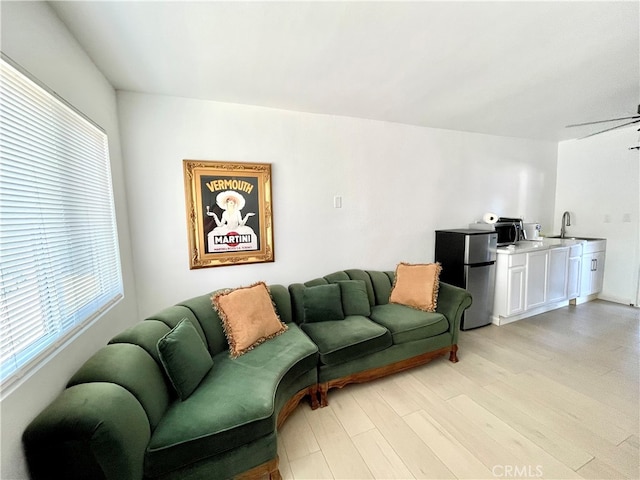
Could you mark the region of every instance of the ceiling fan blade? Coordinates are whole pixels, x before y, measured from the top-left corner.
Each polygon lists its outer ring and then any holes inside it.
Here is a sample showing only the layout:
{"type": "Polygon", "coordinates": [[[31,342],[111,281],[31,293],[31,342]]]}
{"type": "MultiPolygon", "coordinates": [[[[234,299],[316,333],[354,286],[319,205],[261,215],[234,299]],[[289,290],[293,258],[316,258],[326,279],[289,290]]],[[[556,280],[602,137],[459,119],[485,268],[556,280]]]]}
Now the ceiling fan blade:
{"type": "MultiPolygon", "coordinates": [[[[594,136],[603,133],[620,128],[630,125],[638,123],[640,123],[640,120],[634,120],[634,121],[615,126],[607,129],[590,134],[580,138],[578,139],[582,139],[594,136]]],[[[635,118],[639,118],[637,117],[632,117],[635,118]]]]}
{"type": "Polygon", "coordinates": [[[582,126],[583,126],[609,122],[626,120],[640,118],[640,115],[633,115],[635,116],[624,117],[606,120],[588,122],[568,125],[564,127],[566,128],[582,126]]]}

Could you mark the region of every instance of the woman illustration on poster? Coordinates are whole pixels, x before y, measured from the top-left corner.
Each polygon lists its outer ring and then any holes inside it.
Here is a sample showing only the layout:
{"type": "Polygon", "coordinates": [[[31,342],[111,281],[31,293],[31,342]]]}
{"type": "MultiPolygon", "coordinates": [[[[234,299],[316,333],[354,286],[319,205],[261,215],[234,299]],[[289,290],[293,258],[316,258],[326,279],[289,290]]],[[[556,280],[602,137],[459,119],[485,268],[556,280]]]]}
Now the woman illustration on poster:
{"type": "Polygon", "coordinates": [[[225,235],[230,232],[234,232],[238,234],[254,234],[253,228],[246,226],[247,219],[256,213],[247,213],[243,219],[241,211],[245,204],[245,200],[243,196],[236,191],[227,190],[216,195],[216,204],[223,210],[222,219],[219,219],[215,212],[211,212],[209,206],[206,207],[206,214],[213,217],[217,225],[210,234],[217,235],[225,235]]]}

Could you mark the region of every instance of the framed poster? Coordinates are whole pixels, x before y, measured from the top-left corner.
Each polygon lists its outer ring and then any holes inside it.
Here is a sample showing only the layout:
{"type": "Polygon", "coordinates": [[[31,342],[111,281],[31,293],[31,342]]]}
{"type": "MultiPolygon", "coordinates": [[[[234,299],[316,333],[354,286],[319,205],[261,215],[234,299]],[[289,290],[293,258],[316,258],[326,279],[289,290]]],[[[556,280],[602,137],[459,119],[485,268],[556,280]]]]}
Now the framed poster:
{"type": "Polygon", "coordinates": [[[239,163],[215,161],[183,160],[190,262],[190,269],[274,261],[271,186],[271,164],[255,163],[239,163]]]}

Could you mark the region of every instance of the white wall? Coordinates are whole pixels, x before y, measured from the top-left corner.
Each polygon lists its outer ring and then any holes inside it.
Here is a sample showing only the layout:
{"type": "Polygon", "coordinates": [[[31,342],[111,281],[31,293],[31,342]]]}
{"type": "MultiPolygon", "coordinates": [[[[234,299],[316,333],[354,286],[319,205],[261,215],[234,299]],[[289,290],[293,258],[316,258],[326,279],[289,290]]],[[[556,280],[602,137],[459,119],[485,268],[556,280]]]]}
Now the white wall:
{"type": "Polygon", "coordinates": [[[558,146],[558,175],[554,217],[555,233],[559,232],[562,212],[570,211],[572,225],[566,231],[572,235],[607,238],[607,247],[603,290],[599,297],[604,299],[626,304],[636,304],[638,291],[638,275],[640,267],[640,156],[637,150],[629,150],[630,146],[639,144],[637,128],[625,128],[585,139],[560,142],[558,146]]]}
{"type": "Polygon", "coordinates": [[[524,214],[528,220],[551,224],[555,189],[557,144],[458,132],[357,119],[126,92],[117,92],[127,188],[140,316],[145,316],[185,298],[209,292],[217,288],[245,285],[259,280],[286,285],[347,268],[394,269],[398,261],[421,262],[433,260],[434,229],[466,226],[488,210],[511,216],[524,214]],[[272,163],[273,181],[275,263],[189,270],[182,159],[218,160],[272,163]],[[343,196],[343,209],[333,209],[333,195],[343,196]]]}
{"type": "Polygon", "coordinates": [[[109,136],[109,142],[125,292],[125,299],[54,355],[48,362],[14,388],[3,392],[0,403],[1,421],[1,461],[0,478],[5,479],[27,478],[22,452],[21,435],[28,422],[56,397],[70,377],[85,360],[117,333],[137,321],[137,309],[132,267],[127,211],[114,90],[71,36],[45,2],[1,2],[1,15],[2,51],[104,128],[109,136]]]}

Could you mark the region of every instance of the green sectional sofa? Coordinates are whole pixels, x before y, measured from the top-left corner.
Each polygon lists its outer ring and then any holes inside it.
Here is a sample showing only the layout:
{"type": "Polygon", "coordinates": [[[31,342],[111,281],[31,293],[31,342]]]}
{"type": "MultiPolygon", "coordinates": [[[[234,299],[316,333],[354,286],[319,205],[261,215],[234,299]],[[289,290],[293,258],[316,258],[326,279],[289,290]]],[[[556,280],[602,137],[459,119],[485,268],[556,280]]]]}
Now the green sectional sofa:
{"type": "Polygon", "coordinates": [[[471,304],[471,295],[465,290],[440,282],[436,312],[426,312],[402,305],[389,303],[389,299],[394,282],[394,272],[347,270],[330,274],[325,277],[290,285],[294,319],[319,348],[318,385],[321,406],[328,405],[327,393],[329,389],[366,381],[423,364],[438,356],[448,354],[451,362],[457,362],[457,342],[462,314],[471,304]],[[342,318],[333,318],[340,309],[338,305],[317,313],[316,317],[326,316],[308,321],[309,309],[305,302],[313,299],[312,291],[331,285],[340,286],[340,296],[325,296],[323,304],[342,302],[342,318]],[[359,283],[364,287],[367,305],[358,296],[345,294],[344,286],[359,283]]]}
{"type": "MultiPolygon", "coordinates": [[[[310,282],[288,286],[274,285],[268,287],[277,314],[288,329],[235,359],[230,359],[227,340],[218,313],[212,307],[210,293],[178,303],[118,334],[75,373],[60,396],[30,423],[22,438],[32,479],[106,479],[113,480],[158,479],[279,478],[277,451],[277,429],[303,398],[308,398],[313,409],[327,404],[327,389],[363,381],[426,362],[433,357],[449,353],[451,361],[456,361],[457,339],[461,314],[472,302],[467,291],[441,283],[437,313],[423,315],[408,307],[388,303],[394,273],[347,270],[310,282]],[[158,354],[161,342],[186,326],[205,353],[208,371],[186,399],[162,366],[165,359],[158,354]],[[347,280],[361,280],[339,288],[365,288],[369,315],[347,315],[344,319],[308,322],[305,316],[305,289],[315,285],[330,285],[347,280]]],[[[347,314],[365,307],[362,298],[346,307],[347,314]]],[[[329,288],[335,296],[335,285],[329,288]]]]}
{"type": "Polygon", "coordinates": [[[317,347],[292,321],[289,293],[284,286],[274,285],[269,288],[277,313],[288,326],[287,331],[234,360],[230,359],[220,319],[211,304],[211,295],[202,295],[166,309],[119,334],[85,363],[71,379],[62,394],[34,420],[24,433],[25,453],[33,479],[178,479],[229,478],[247,472],[256,476],[277,472],[276,428],[305,396],[315,398],[317,379],[317,347]],[[190,320],[207,346],[213,360],[213,366],[192,395],[180,402],[163,370],[156,346],[159,340],[184,318],[190,320]]]}

